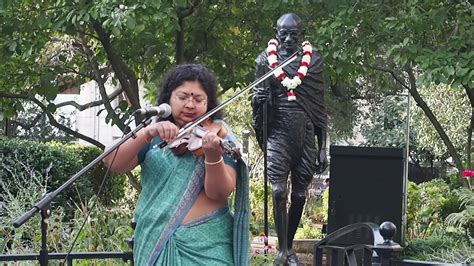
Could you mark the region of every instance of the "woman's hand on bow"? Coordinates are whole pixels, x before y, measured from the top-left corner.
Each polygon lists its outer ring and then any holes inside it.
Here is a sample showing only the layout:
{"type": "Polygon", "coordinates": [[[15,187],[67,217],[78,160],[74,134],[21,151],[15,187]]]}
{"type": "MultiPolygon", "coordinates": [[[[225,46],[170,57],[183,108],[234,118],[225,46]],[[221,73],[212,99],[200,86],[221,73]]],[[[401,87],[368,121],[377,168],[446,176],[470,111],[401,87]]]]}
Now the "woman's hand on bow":
{"type": "Polygon", "coordinates": [[[172,141],[178,135],[179,129],[176,125],[168,121],[161,121],[150,125],[145,128],[144,127],[144,131],[145,139],[149,142],[154,137],[158,136],[163,140],[168,143],[172,141]]]}

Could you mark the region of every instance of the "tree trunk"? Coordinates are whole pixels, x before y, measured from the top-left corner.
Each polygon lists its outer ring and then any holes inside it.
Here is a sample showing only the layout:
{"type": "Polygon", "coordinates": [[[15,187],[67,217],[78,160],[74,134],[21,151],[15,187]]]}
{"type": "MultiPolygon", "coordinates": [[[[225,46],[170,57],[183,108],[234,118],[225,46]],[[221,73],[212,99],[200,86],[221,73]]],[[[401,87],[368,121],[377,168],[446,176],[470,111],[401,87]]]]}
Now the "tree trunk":
{"type": "Polygon", "coordinates": [[[175,56],[176,62],[176,64],[183,64],[184,62],[184,17],[178,16],[178,20],[179,30],[176,31],[176,47],[175,45],[176,52],[175,56]]]}
{"type": "Polygon", "coordinates": [[[471,113],[470,125],[467,129],[467,136],[468,134],[466,149],[466,159],[467,167],[468,169],[472,169],[471,153],[473,152],[472,147],[472,138],[474,127],[474,89],[463,85],[463,87],[464,87],[469,100],[470,101],[471,113]]]}
{"type": "Polygon", "coordinates": [[[451,141],[441,125],[432,111],[427,104],[423,99],[419,93],[417,89],[415,75],[414,77],[413,71],[410,67],[406,67],[406,71],[409,77],[409,86],[407,86],[412,96],[417,104],[423,111],[432,124],[439,135],[443,142],[447,146],[448,151],[452,158],[456,167],[460,174],[464,170],[461,159],[459,155],[451,141]]]}
{"type": "MultiPolygon", "coordinates": [[[[124,63],[121,57],[117,54],[112,45],[110,41],[110,37],[109,33],[104,30],[100,23],[94,22],[92,26],[98,35],[99,39],[103,46],[113,70],[120,83],[126,94],[128,100],[132,108],[136,110],[140,108],[139,89],[138,84],[138,80],[136,76],[132,70],[124,63]]],[[[140,123],[140,120],[137,120],[136,123],[140,123]]]]}
{"type": "Polygon", "coordinates": [[[175,44],[176,42],[175,51],[175,58],[176,64],[181,64],[186,63],[185,61],[184,48],[184,31],[185,23],[184,19],[188,16],[192,15],[195,9],[198,5],[199,0],[195,2],[191,3],[191,5],[185,8],[178,8],[176,9],[176,13],[178,20],[179,29],[176,32],[176,37],[175,44]]]}
{"type": "Polygon", "coordinates": [[[5,124],[5,136],[8,138],[14,138],[12,137],[16,136],[15,131],[16,128],[12,122],[9,118],[5,118],[4,122],[5,124]]]}

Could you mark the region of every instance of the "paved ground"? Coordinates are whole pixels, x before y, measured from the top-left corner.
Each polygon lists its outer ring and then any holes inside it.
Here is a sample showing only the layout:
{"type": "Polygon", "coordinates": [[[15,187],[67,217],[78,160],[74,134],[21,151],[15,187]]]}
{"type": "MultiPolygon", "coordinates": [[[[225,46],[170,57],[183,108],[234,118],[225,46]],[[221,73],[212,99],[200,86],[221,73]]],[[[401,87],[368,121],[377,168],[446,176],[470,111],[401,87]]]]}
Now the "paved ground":
{"type": "MultiPolygon", "coordinates": [[[[264,262],[265,260],[263,258],[259,259],[259,257],[265,256],[265,252],[264,239],[263,237],[255,237],[251,244],[251,254],[252,258],[255,258],[252,265],[272,265],[272,262],[264,262]]],[[[270,236],[268,243],[270,247],[268,254],[268,259],[271,260],[276,255],[277,251],[276,246],[277,248],[277,238],[270,236]]],[[[302,264],[306,266],[312,265],[313,254],[305,253],[297,253],[299,259],[302,264]]]]}

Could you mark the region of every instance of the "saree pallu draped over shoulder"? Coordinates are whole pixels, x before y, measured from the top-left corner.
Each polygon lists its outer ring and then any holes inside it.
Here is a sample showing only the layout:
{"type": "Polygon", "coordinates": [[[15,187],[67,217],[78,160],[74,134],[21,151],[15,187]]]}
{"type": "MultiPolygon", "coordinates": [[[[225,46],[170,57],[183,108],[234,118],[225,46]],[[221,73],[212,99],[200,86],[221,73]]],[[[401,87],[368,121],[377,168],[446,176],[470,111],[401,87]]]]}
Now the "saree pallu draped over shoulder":
{"type": "MultiPolygon", "coordinates": [[[[249,240],[248,231],[248,176],[245,164],[240,160],[237,165],[237,187],[235,193],[234,214],[227,208],[217,210],[185,225],[181,224],[203,188],[205,172],[203,158],[197,158],[189,152],[177,158],[169,149],[152,148],[145,154],[145,159],[141,165],[141,173],[142,190],[135,211],[135,219],[137,223],[134,241],[134,261],[136,265],[248,265],[249,240]]],[[[160,140],[153,140],[151,147],[160,140]]]]}

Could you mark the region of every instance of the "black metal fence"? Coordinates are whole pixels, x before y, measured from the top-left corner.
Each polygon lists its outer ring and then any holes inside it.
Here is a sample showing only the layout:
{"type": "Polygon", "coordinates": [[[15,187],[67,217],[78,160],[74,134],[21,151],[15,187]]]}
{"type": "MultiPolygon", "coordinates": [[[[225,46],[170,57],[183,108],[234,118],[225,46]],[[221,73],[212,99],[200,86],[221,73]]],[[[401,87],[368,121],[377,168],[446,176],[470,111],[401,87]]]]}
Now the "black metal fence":
{"type": "MultiPolygon", "coordinates": [[[[125,262],[129,262],[133,266],[133,256],[132,252],[82,252],[78,253],[74,252],[69,254],[65,253],[48,253],[48,260],[66,260],[67,265],[73,265],[73,260],[96,259],[121,259],[125,262]]],[[[39,253],[33,254],[6,254],[0,255],[0,262],[34,261],[40,261],[41,257],[39,253]]]]}

